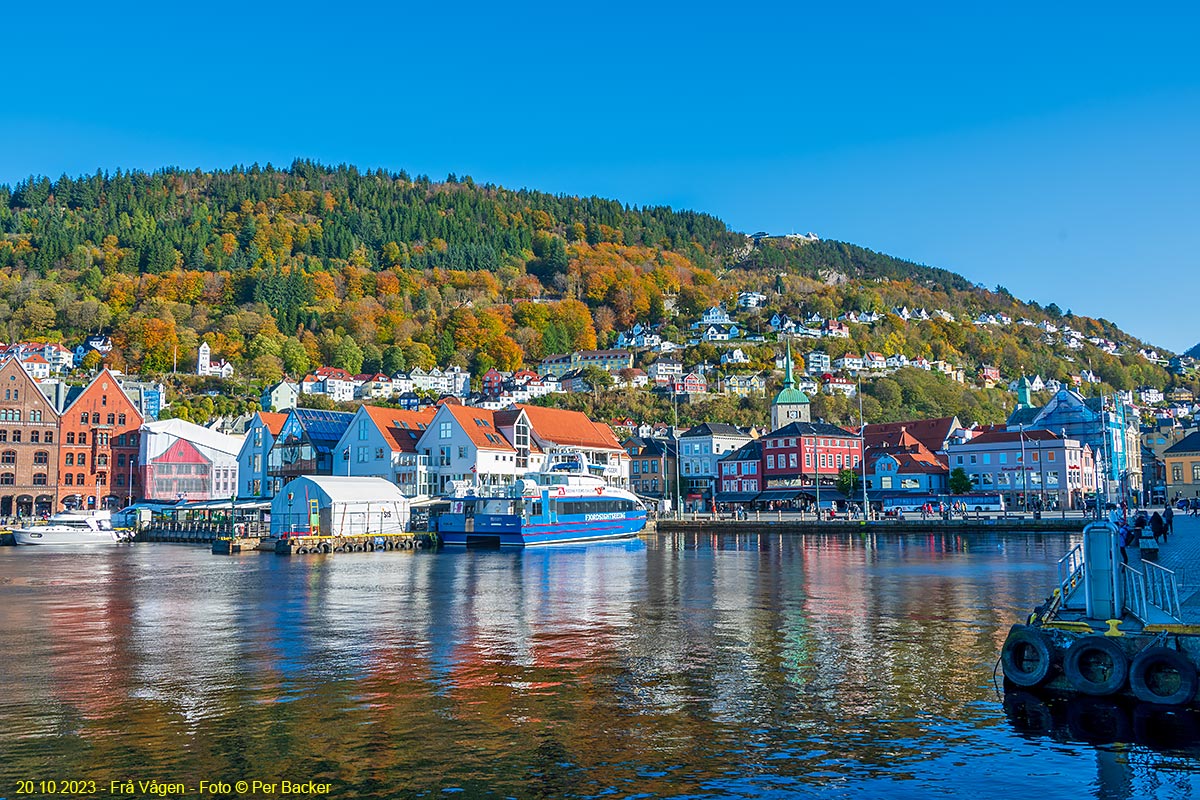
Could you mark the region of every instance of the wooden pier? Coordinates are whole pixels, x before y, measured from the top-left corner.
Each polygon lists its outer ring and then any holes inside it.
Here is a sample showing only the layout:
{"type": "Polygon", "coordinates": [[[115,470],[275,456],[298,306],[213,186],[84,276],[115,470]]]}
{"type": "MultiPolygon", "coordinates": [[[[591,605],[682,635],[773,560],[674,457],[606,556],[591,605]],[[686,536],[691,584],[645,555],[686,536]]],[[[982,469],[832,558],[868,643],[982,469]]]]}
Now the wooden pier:
{"type": "Polygon", "coordinates": [[[292,536],[286,539],[275,540],[274,551],[277,555],[327,554],[349,552],[365,552],[426,549],[435,546],[436,542],[432,534],[417,532],[404,532],[400,533],[370,534],[343,536],[292,536]]]}

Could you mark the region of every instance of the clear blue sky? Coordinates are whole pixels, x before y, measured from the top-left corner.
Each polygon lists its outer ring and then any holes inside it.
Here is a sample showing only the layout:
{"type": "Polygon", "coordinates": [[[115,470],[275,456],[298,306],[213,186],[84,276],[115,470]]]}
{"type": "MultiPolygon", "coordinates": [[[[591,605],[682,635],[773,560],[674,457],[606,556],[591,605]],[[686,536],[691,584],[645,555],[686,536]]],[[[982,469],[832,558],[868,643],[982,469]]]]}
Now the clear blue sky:
{"type": "Polygon", "coordinates": [[[451,172],[505,185],[704,210],[743,231],[814,232],[958,272],[990,287],[1001,283],[1018,296],[1109,319],[1158,345],[1181,351],[1200,340],[1194,308],[1200,292],[1200,60],[1196,44],[1200,15],[1196,5],[1155,5],[1153,12],[1105,3],[967,4],[678,4],[612,2],[600,4],[227,3],[201,4],[18,3],[6,10],[6,98],[0,110],[0,181],[116,168],[215,167],[308,158],[444,176],[451,172]]]}

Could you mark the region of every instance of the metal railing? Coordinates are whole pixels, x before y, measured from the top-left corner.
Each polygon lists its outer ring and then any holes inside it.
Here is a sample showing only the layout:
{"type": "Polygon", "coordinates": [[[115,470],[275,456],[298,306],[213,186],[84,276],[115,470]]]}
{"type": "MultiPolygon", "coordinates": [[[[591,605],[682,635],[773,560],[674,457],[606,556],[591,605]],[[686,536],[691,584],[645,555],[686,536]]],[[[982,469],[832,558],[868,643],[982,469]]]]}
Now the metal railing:
{"type": "Polygon", "coordinates": [[[1085,571],[1085,562],[1082,544],[1077,544],[1065,555],[1059,559],[1057,569],[1058,573],[1060,602],[1064,608],[1074,588],[1082,584],[1085,571]]]}
{"type": "Polygon", "coordinates": [[[1123,607],[1143,623],[1172,621],[1179,622],[1181,615],[1176,576],[1174,572],[1153,562],[1142,561],[1143,572],[1127,564],[1121,564],[1123,607]]]}

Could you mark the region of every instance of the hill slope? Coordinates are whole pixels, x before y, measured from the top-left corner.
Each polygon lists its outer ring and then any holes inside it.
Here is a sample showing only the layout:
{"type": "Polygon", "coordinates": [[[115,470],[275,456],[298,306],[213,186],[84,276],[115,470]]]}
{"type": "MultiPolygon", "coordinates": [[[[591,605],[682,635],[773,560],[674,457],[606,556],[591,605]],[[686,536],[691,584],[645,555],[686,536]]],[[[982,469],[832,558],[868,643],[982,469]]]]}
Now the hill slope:
{"type": "MultiPolygon", "coordinates": [[[[255,167],[209,172],[172,170],[29,179],[0,189],[0,324],[7,339],[74,339],[89,331],[113,331],[115,366],[149,372],[170,370],[175,352],[189,365],[202,338],[244,375],[267,382],[326,362],[359,372],[459,363],[481,373],[491,366],[512,370],[552,353],[603,346],[636,321],[658,324],[678,342],[701,310],[750,289],[770,293],[766,308],[740,316],[748,330],[764,330],[772,312],[834,316],[843,310],[884,311],[900,306],[944,309],[967,321],[984,311],[1072,326],[1086,335],[1122,343],[1122,356],[1114,357],[1089,344],[1073,351],[1035,327],[981,328],[962,322],[907,323],[891,315],[872,326],[855,326],[852,339],[822,341],[834,358],[842,350],[897,352],[974,366],[994,363],[1009,378],[1024,372],[1066,380],[1089,365],[1112,388],[1168,384],[1166,372],[1134,355],[1139,344],[1107,321],[1064,315],[1059,308],[1020,302],[1002,289],[988,291],[959,275],[839,242],[768,239],[755,243],[709,214],[482,185],[452,176],[445,180],[297,161],[287,168],[255,167]]],[[[702,345],[689,353],[693,361],[714,360],[712,347],[702,345]]],[[[772,351],[750,347],[755,364],[767,366],[772,351]]]]}

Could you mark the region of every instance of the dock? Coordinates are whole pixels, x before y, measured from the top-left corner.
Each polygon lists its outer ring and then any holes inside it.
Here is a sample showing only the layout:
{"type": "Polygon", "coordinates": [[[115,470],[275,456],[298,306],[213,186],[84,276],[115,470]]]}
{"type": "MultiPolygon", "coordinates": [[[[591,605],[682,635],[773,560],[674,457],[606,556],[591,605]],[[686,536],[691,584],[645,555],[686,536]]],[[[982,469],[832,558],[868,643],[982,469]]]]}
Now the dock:
{"type": "Polygon", "coordinates": [[[935,518],[922,519],[916,518],[901,519],[887,518],[875,520],[838,519],[817,521],[811,515],[806,518],[795,515],[779,515],[764,512],[760,517],[741,520],[700,515],[679,520],[659,517],[654,526],[659,533],[728,533],[769,531],[776,533],[807,535],[859,533],[902,535],[906,534],[932,532],[970,534],[1009,533],[1078,533],[1092,520],[1076,516],[1062,518],[1056,516],[1039,519],[995,516],[972,516],[949,519],[935,518]]]}
{"type": "MultiPolygon", "coordinates": [[[[1176,513],[1173,533],[1159,544],[1146,534],[1136,546],[1126,547],[1126,562],[1106,526],[1088,529],[1079,545],[1064,554],[1058,565],[1058,585],[1024,620],[1011,628],[1000,655],[1007,695],[1024,708],[1044,697],[1086,698],[1090,704],[1137,703],[1158,708],[1200,707],[1200,517],[1176,513]]],[[[1101,717],[1121,720],[1125,707],[1103,705],[1101,717]]]]}

